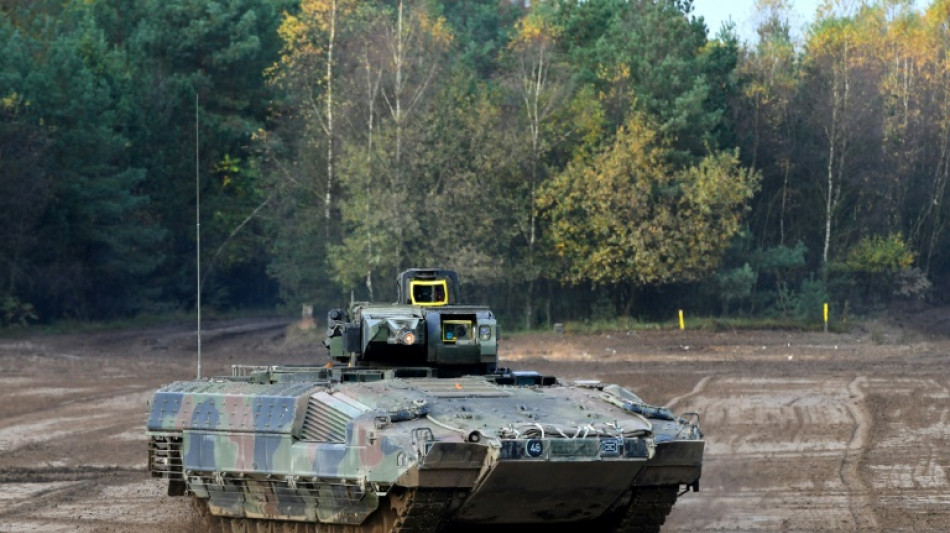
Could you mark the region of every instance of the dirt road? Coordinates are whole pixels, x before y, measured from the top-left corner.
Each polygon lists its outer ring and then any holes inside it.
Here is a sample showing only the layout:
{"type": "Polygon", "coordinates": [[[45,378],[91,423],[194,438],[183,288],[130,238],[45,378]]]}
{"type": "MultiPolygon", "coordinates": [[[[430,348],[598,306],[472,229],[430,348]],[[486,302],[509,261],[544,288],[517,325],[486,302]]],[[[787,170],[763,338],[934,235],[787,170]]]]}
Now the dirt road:
{"type": "MultiPolygon", "coordinates": [[[[701,414],[708,445],[700,492],[682,496],[663,531],[950,531],[950,338],[881,325],[849,334],[770,332],[625,332],[592,336],[525,335],[503,340],[501,350],[507,366],[558,375],[563,379],[595,378],[623,384],[651,402],[701,414]]],[[[201,531],[187,499],[164,497],[164,485],[145,473],[144,416],[152,390],[168,382],[194,378],[196,340],[185,325],[134,331],[2,339],[0,347],[0,531],[103,531],[130,532],[201,531]]],[[[315,339],[287,334],[283,322],[233,322],[205,325],[203,360],[204,375],[227,374],[232,363],[311,363],[324,361],[315,339]]]]}

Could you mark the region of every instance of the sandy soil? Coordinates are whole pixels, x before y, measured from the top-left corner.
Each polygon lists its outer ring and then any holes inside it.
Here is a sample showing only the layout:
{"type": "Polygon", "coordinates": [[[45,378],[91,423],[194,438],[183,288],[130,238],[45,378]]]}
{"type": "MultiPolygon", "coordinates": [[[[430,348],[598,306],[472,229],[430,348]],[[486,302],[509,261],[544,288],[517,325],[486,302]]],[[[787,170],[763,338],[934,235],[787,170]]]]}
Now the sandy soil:
{"type": "MultiPolygon", "coordinates": [[[[593,378],[622,384],[658,405],[700,413],[708,444],[700,492],[682,496],[663,531],[950,531],[950,313],[929,313],[907,319],[913,328],[891,321],[847,333],[645,331],[586,336],[545,334],[516,336],[502,341],[501,353],[507,367],[532,369],[567,379],[593,378]]],[[[185,324],[145,330],[0,339],[0,532],[38,531],[129,532],[201,531],[188,500],[164,496],[164,484],[145,473],[144,417],[152,390],[171,381],[195,377],[196,337],[185,324]]],[[[279,320],[206,324],[202,343],[204,375],[228,374],[232,363],[311,363],[325,361],[317,338],[292,333],[295,328],[279,320]]]]}

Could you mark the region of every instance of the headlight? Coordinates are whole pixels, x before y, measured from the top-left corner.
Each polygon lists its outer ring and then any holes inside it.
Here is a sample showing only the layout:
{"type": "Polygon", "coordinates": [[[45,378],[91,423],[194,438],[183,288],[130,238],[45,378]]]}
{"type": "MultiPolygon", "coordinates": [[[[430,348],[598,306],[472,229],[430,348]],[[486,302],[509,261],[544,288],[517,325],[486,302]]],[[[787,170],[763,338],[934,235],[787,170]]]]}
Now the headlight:
{"type": "Polygon", "coordinates": [[[416,339],[415,334],[411,331],[403,331],[399,334],[398,338],[401,343],[406,345],[410,345],[414,344],[416,339]]]}
{"type": "Polygon", "coordinates": [[[479,334],[480,340],[485,341],[490,340],[491,336],[491,327],[487,325],[483,325],[479,327],[479,334]]]}

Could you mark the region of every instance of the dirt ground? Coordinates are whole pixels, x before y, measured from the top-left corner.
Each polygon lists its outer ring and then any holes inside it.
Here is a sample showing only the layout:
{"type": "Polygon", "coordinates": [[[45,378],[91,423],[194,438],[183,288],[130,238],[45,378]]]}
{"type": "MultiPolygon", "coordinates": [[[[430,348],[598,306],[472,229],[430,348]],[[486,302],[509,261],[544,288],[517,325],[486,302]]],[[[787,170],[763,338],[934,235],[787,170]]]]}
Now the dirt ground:
{"type": "MultiPolygon", "coordinates": [[[[500,342],[505,365],[556,375],[565,380],[592,378],[624,385],[655,404],[700,413],[707,443],[701,491],[681,496],[663,531],[949,531],[950,519],[950,312],[929,312],[901,321],[882,321],[848,333],[643,331],[586,336],[545,334],[513,336],[500,342]]],[[[0,532],[38,531],[135,532],[201,531],[188,500],[164,496],[164,484],[146,474],[144,430],[147,403],[154,389],[171,381],[194,378],[197,340],[190,324],[144,330],[0,339],[0,532]]],[[[204,375],[229,374],[231,364],[310,363],[326,361],[315,337],[301,336],[285,320],[206,323],[202,346],[204,375]]]]}

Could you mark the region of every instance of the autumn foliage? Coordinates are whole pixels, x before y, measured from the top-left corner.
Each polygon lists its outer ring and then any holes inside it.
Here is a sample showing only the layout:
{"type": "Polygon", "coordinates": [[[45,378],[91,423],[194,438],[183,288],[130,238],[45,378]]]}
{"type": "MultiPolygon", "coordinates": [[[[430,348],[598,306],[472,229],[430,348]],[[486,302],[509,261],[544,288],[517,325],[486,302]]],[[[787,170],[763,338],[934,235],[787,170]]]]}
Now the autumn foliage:
{"type": "Polygon", "coordinates": [[[390,299],[395,272],[410,266],[442,266],[462,273],[466,300],[489,302],[508,323],[532,327],[555,320],[582,319],[598,308],[628,315],[666,317],[674,310],[788,315],[820,298],[852,311],[945,297],[950,281],[950,206],[950,0],[935,0],[919,8],[907,2],[826,2],[800,32],[792,23],[786,0],[758,0],[753,38],[743,42],[732,27],[710,28],[681,0],[554,0],[548,1],[436,0],[74,0],[0,3],[0,295],[5,325],[66,318],[104,318],[192,308],[195,302],[196,227],[201,227],[203,301],[214,308],[333,307],[351,298],[390,299]]]}

